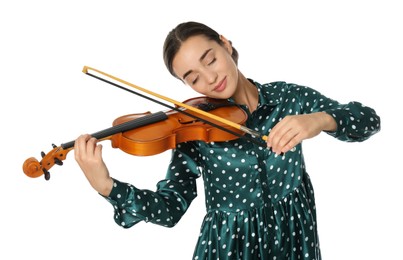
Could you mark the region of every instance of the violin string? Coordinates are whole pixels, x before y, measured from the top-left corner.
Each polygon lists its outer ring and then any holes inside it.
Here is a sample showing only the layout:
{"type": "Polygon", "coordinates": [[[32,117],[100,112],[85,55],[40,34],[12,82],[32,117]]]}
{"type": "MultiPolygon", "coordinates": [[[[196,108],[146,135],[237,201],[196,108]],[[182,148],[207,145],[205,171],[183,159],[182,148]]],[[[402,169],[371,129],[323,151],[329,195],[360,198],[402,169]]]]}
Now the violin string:
{"type": "Polygon", "coordinates": [[[247,140],[248,141],[258,145],[264,148],[267,148],[267,145],[265,143],[257,141],[257,140],[251,137],[237,133],[207,120],[197,116],[189,113],[183,110],[180,109],[182,108],[175,107],[150,97],[135,91],[124,87],[118,84],[88,72],[85,73],[85,74],[112,85],[126,91],[139,96],[166,107],[181,113],[185,115],[201,121],[219,129],[227,132],[234,135],[247,140]]]}

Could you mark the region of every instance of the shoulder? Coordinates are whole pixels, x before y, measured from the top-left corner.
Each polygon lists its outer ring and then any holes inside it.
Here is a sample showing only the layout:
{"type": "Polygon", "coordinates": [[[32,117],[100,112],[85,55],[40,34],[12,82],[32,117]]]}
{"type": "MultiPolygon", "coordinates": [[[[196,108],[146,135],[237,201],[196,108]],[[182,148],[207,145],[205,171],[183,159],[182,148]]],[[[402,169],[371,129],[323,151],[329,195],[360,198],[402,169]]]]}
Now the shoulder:
{"type": "Polygon", "coordinates": [[[269,91],[273,93],[279,92],[277,93],[292,91],[301,91],[299,90],[304,89],[307,87],[297,84],[293,83],[289,83],[285,81],[275,81],[267,83],[261,83],[252,80],[257,87],[257,88],[262,90],[265,91],[269,91]]]}
{"type": "Polygon", "coordinates": [[[263,99],[264,99],[270,104],[277,104],[286,98],[290,98],[293,97],[298,98],[301,94],[301,92],[305,92],[307,88],[298,84],[290,83],[283,81],[275,81],[267,83],[261,83],[253,81],[263,99]]]}

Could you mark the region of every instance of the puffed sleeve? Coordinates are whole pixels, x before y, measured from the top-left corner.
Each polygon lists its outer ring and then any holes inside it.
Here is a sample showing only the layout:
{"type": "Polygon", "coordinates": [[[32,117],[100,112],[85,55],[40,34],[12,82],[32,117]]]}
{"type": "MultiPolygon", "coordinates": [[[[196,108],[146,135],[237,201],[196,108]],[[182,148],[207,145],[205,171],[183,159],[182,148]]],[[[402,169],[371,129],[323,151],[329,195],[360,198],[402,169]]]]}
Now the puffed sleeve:
{"type": "Polygon", "coordinates": [[[117,224],[125,228],[131,227],[141,221],[149,222],[168,227],[174,227],[187,210],[193,200],[197,196],[196,183],[196,179],[200,176],[199,169],[197,162],[198,154],[191,142],[179,144],[172,152],[171,161],[165,179],[158,182],[156,191],[152,191],[144,189],[141,190],[130,184],[121,182],[115,179],[112,190],[109,196],[105,198],[113,205],[114,211],[114,219],[117,224]]]}
{"type": "Polygon", "coordinates": [[[299,96],[302,108],[304,113],[307,113],[323,111],[332,116],[335,120],[337,124],[337,130],[333,132],[325,132],[340,140],[350,142],[361,142],[380,131],[380,117],[376,114],[375,110],[356,101],[353,101],[346,104],[342,104],[337,101],[323,95],[319,92],[311,88],[303,86],[293,86],[299,89],[299,96]]]}

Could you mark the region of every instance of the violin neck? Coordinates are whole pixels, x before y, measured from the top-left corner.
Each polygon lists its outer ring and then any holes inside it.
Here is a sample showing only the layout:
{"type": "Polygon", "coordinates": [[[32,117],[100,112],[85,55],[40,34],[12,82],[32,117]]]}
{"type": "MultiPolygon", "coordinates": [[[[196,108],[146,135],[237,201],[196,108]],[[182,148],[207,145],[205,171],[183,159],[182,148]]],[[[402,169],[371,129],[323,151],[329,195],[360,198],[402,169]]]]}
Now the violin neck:
{"type": "MultiPolygon", "coordinates": [[[[109,128],[99,131],[95,133],[91,134],[91,136],[97,139],[103,139],[107,137],[111,136],[115,134],[131,130],[140,127],[151,124],[168,119],[168,117],[164,112],[160,111],[155,113],[154,113],[137,118],[109,128]]],[[[74,146],[75,140],[69,142],[61,144],[62,149],[68,149],[74,146]]]]}

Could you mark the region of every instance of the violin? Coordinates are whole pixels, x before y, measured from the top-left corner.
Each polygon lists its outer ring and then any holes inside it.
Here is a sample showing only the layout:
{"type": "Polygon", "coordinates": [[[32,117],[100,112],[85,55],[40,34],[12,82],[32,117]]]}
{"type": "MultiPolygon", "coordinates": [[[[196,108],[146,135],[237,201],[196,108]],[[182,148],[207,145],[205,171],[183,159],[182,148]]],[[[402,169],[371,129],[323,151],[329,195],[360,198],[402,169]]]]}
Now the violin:
{"type": "MultiPolygon", "coordinates": [[[[90,135],[100,140],[110,140],[113,148],[117,148],[129,154],[139,156],[148,156],[158,154],[170,149],[175,148],[177,144],[184,142],[198,140],[206,142],[215,142],[231,140],[238,138],[244,134],[241,130],[235,130],[227,129],[228,126],[220,122],[208,119],[211,124],[205,124],[206,116],[196,115],[195,112],[183,110],[180,112],[173,110],[165,112],[130,114],[119,117],[114,120],[110,128],[95,133],[90,135]]],[[[23,172],[28,176],[34,178],[38,177],[44,174],[47,181],[50,177],[49,169],[55,165],[63,165],[62,161],[66,159],[68,152],[73,149],[75,140],[58,146],[53,145],[53,149],[46,154],[42,152],[42,160],[39,161],[33,157],[28,158],[23,165],[23,172]]],[[[185,101],[184,103],[199,108],[212,114],[239,124],[243,124],[247,120],[247,115],[245,111],[239,107],[232,104],[225,100],[221,100],[204,97],[197,97],[185,101]]]]}
{"type": "MultiPolygon", "coordinates": [[[[206,142],[215,142],[231,140],[241,137],[260,146],[265,147],[263,143],[244,134],[246,133],[252,136],[267,140],[267,136],[248,128],[243,125],[247,119],[247,115],[244,110],[228,101],[204,97],[193,98],[182,103],[140,87],[96,69],[84,66],[83,72],[88,75],[172,109],[167,112],[132,114],[119,117],[113,121],[112,127],[95,133],[91,135],[99,140],[110,140],[113,148],[118,148],[125,152],[133,155],[142,156],[154,155],[176,147],[176,145],[182,142],[200,140],[206,142]],[[115,81],[119,82],[174,104],[174,107],[119,85],[115,81]],[[90,73],[89,69],[95,73],[90,73]]],[[[50,177],[49,169],[55,164],[62,165],[69,151],[73,149],[75,141],[71,141],[60,146],[52,145],[53,149],[46,154],[41,152],[42,160],[39,161],[33,157],[28,158],[23,164],[23,171],[27,176],[35,178],[44,174],[47,181],[50,177]]]]}

